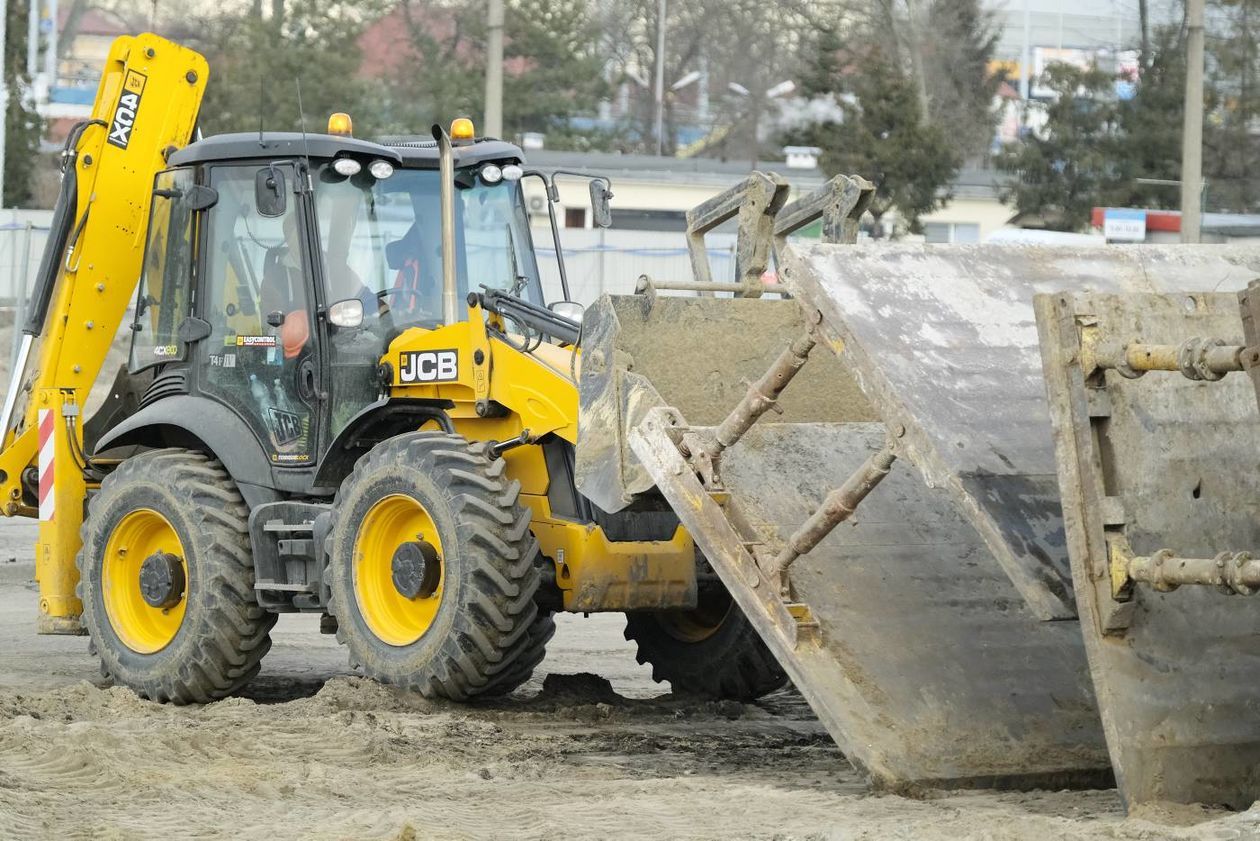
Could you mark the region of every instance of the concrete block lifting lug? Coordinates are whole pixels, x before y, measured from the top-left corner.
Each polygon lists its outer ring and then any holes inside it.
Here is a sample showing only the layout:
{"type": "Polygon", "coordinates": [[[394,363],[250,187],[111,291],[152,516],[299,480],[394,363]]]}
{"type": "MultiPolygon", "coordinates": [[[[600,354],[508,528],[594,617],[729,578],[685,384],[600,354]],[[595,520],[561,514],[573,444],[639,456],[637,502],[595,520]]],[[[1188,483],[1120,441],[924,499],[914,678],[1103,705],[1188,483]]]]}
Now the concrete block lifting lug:
{"type": "Polygon", "coordinates": [[[822,504],[788,540],[778,554],[761,565],[767,576],[781,575],[801,556],[810,552],[839,525],[851,517],[858,506],[882,481],[889,473],[893,463],[897,458],[896,434],[891,431],[882,448],[870,456],[839,488],[830,492],[822,504]]]}
{"type": "Polygon", "coordinates": [[[761,416],[772,410],[779,410],[777,398],[807,362],[810,353],[817,343],[816,327],[821,317],[815,311],[811,326],[786,347],[767,371],[755,382],[749,384],[740,402],[709,435],[685,434],[682,438],[680,448],[683,455],[691,463],[706,486],[714,488],[721,488],[720,459],[723,452],[739,441],[761,416]]]}

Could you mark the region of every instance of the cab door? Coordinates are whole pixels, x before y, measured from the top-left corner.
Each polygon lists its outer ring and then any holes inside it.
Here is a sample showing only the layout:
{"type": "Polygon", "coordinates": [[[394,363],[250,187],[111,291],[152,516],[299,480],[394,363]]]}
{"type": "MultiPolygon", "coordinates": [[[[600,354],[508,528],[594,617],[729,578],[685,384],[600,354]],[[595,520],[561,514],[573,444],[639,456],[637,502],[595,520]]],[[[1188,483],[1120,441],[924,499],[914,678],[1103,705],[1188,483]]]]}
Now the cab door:
{"type": "Polygon", "coordinates": [[[179,338],[180,327],[191,312],[195,233],[195,211],[188,198],[195,184],[192,170],[168,170],[158,174],[155,179],[145,257],[135,311],[129,367],[133,374],[145,369],[185,361],[187,345],[179,338]]]}
{"type": "Polygon", "coordinates": [[[211,334],[201,345],[199,386],[202,392],[232,407],[252,427],[274,466],[311,466],[318,451],[319,343],[315,341],[313,275],[308,252],[302,245],[305,235],[303,181],[292,162],[254,163],[211,166],[210,183],[220,197],[206,224],[201,310],[211,334]]]}

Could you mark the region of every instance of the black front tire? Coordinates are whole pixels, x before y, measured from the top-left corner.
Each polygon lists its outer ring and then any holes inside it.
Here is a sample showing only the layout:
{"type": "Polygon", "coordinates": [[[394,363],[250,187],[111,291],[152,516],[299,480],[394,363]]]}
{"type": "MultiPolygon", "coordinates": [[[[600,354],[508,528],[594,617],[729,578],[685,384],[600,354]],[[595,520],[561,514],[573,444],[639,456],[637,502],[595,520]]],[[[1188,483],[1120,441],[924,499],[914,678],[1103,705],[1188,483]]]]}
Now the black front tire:
{"type": "MultiPolygon", "coordinates": [[[[105,679],[130,687],[140,696],[160,702],[205,703],[234,694],[259,672],[261,660],[270,648],[269,633],[277,618],[258,605],[254,591],[254,573],[248,530],[248,507],[220,462],[200,452],[173,448],[145,452],[126,460],[102,482],[99,492],[92,498],[82,530],[82,547],[76,559],[80,577],[77,593],[83,604],[83,620],[91,639],[89,649],[99,657],[105,679]],[[172,640],[158,651],[142,654],[125,644],[106,613],[103,574],[105,549],[111,534],[125,516],[142,508],[157,512],[173,527],[184,550],[187,584],[185,614],[172,640]]],[[[135,582],[123,581],[111,586],[132,586],[135,582]]]]}
{"type": "Polygon", "coordinates": [[[338,618],[337,639],[349,648],[351,663],[373,679],[411,689],[429,697],[463,700],[491,689],[499,679],[509,683],[512,668],[522,656],[531,656],[537,642],[531,634],[538,612],[534,597],[540,582],[537,543],[529,530],[530,512],[519,502],[520,483],[505,477],[506,461],[490,457],[486,443],[471,443],[459,435],[424,431],[399,435],[376,446],[358,462],[337,493],[332,512],[333,527],[326,543],[328,562],[324,577],[330,589],[329,612],[338,618]],[[391,496],[407,496],[422,505],[433,521],[442,548],[442,594],[431,623],[415,641],[400,645],[386,642],[372,630],[355,591],[355,557],[360,528],[374,504],[391,496]]]}
{"type": "Polygon", "coordinates": [[[485,696],[506,696],[527,682],[545,657],[547,644],[554,635],[556,628],[554,620],[550,612],[538,616],[527,633],[527,640],[516,660],[492,680],[479,694],[485,696]]]}

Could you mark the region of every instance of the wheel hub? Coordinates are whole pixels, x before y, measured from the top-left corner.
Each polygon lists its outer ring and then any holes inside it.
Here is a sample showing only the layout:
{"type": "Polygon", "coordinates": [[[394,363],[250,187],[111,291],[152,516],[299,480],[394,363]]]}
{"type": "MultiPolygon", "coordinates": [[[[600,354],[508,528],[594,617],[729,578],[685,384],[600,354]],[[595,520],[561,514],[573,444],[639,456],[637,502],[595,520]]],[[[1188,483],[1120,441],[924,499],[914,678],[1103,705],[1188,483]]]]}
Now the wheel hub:
{"type": "Polygon", "coordinates": [[[423,540],[403,542],[396,549],[391,561],[392,582],[398,593],[407,599],[428,598],[435,593],[440,582],[441,564],[437,551],[433,545],[423,540]]]}
{"type": "Polygon", "coordinates": [[[144,559],[139,570],[139,585],[142,597],[149,606],[162,609],[171,608],[178,604],[183,597],[186,581],[182,560],[179,556],[166,552],[155,552],[144,559]]]}

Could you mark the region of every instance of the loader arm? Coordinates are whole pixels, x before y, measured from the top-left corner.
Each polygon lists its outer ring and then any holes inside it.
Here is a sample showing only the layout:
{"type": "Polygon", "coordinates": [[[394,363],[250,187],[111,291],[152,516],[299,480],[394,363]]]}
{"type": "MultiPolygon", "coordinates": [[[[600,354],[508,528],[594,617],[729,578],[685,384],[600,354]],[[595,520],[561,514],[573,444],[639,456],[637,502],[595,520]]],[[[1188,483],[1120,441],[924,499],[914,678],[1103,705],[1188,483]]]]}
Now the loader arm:
{"type": "Polygon", "coordinates": [[[80,633],[75,560],[89,479],[83,460],[81,409],[98,377],[111,344],[131,302],[142,267],[154,176],[163,169],[169,152],[186,144],[193,133],[208,74],[207,61],[199,54],[151,34],[117,38],[108,55],[90,120],[74,129],[63,160],[63,186],[28,311],[20,353],[4,405],[0,457],[0,486],[4,515],[40,518],[35,570],[40,592],[39,633],[80,633]]]}

